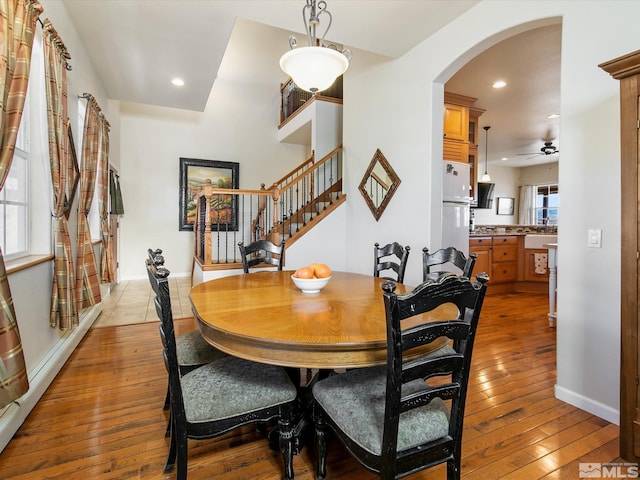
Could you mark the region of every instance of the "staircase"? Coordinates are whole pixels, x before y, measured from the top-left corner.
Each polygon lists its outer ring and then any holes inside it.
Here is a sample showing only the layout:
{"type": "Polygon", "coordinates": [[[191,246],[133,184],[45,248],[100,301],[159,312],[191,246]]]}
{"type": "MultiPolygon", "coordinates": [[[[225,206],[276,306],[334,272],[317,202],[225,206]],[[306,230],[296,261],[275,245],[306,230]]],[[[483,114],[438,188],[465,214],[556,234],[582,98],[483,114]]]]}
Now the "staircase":
{"type": "Polygon", "coordinates": [[[214,187],[209,179],[196,195],[197,213],[194,228],[195,240],[194,267],[202,271],[238,269],[242,268],[237,242],[247,243],[260,239],[267,239],[275,243],[285,242],[285,250],[309,231],[347,199],[342,190],[342,147],[339,146],[319,161],[315,162],[313,156],[267,188],[263,184],[260,190],[226,189],[214,187]]]}

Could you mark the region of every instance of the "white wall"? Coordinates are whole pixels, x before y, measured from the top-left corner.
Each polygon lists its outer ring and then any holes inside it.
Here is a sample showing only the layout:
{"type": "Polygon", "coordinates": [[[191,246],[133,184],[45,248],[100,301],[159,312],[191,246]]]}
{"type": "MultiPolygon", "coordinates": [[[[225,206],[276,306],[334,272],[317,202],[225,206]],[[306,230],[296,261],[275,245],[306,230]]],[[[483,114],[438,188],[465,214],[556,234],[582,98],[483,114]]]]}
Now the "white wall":
{"type": "Polygon", "coordinates": [[[555,163],[543,164],[519,169],[520,175],[518,181],[518,185],[533,185],[556,184],[558,181],[558,162],[553,162],[555,163]]]}
{"type": "MultiPolygon", "coordinates": [[[[482,50],[509,36],[530,28],[563,20],[561,125],[563,149],[559,177],[562,194],[562,223],[559,231],[558,352],[556,396],[616,423],[618,419],[620,321],[619,317],[620,289],[618,275],[613,275],[604,280],[592,271],[619,271],[620,220],[619,215],[619,153],[618,84],[596,66],[602,62],[637,49],[637,19],[640,12],[640,3],[631,1],[607,2],[601,1],[540,2],[483,1],[400,59],[382,64],[353,63],[345,78],[344,139],[349,178],[347,194],[357,197],[357,182],[375,149],[379,147],[399,174],[402,184],[380,221],[376,223],[361,202],[347,202],[348,271],[367,272],[370,266],[369,244],[378,239],[396,239],[416,250],[424,245],[439,248],[441,215],[439,207],[442,146],[442,84],[463,64],[482,50]],[[603,249],[588,249],[586,245],[587,228],[602,228],[603,249]],[[606,196],[591,193],[605,190],[613,193],[606,196]]],[[[419,282],[418,262],[409,260],[407,283],[419,282]]]]}
{"type": "Polygon", "coordinates": [[[518,187],[521,169],[495,165],[490,168],[491,181],[495,184],[492,208],[488,209],[474,209],[476,225],[487,225],[502,224],[506,225],[517,224],[518,214],[518,199],[519,191],[518,187]],[[497,215],[497,207],[498,197],[507,197],[514,198],[514,215],[497,215]]]}

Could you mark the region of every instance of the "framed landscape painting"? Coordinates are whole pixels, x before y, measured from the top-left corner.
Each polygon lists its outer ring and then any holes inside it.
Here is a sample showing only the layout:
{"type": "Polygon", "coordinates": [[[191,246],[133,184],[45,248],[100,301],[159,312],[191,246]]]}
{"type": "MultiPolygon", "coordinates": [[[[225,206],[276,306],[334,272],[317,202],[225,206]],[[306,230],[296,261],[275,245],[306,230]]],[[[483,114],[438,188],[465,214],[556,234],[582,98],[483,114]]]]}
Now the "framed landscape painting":
{"type": "MultiPolygon", "coordinates": [[[[239,163],[187,158],[180,158],[179,213],[179,231],[193,231],[197,212],[196,194],[209,178],[213,187],[220,188],[239,189],[239,163]]],[[[211,224],[212,230],[229,231],[238,231],[238,223],[237,195],[215,195],[211,200],[211,224]]]]}

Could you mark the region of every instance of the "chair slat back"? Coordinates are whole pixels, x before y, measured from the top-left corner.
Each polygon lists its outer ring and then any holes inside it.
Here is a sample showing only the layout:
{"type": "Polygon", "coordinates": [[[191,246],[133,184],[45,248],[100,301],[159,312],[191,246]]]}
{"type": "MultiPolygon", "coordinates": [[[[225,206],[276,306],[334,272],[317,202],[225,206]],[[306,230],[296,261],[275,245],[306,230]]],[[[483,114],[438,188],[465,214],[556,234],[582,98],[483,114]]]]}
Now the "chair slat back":
{"type": "Polygon", "coordinates": [[[186,417],[185,413],[180,380],[180,374],[175,333],[172,313],[169,284],[169,270],[162,265],[158,265],[150,259],[147,259],[146,266],[149,279],[152,288],[155,294],[154,303],[157,314],[161,322],[160,327],[160,333],[163,345],[163,355],[165,363],[169,376],[169,389],[171,397],[172,407],[172,414],[182,418],[186,417]]]}
{"type": "Polygon", "coordinates": [[[410,246],[404,247],[397,242],[390,243],[382,247],[376,242],[374,245],[374,276],[380,277],[381,272],[392,270],[395,274],[395,278],[386,276],[382,277],[390,280],[394,280],[400,283],[403,283],[407,263],[410,251],[410,246]]]}
{"type": "Polygon", "coordinates": [[[432,268],[450,263],[460,270],[461,274],[467,278],[471,278],[477,255],[473,251],[467,258],[464,253],[454,247],[448,247],[429,254],[429,250],[425,247],[423,250],[423,281],[427,280],[429,274],[433,272],[432,268]]]}
{"type": "Polygon", "coordinates": [[[164,265],[164,258],[162,254],[163,251],[161,249],[157,249],[153,250],[150,247],[148,250],[148,260],[158,266],[164,265]]]}
{"type": "Polygon", "coordinates": [[[257,265],[262,264],[274,265],[278,270],[282,270],[283,266],[284,252],[284,241],[277,245],[267,240],[258,240],[246,245],[241,241],[238,244],[243,265],[244,273],[249,273],[251,268],[257,265]]]}
{"type": "MultiPolygon", "coordinates": [[[[384,458],[380,460],[384,468],[395,469],[400,414],[428,404],[436,397],[451,401],[451,416],[449,424],[449,449],[460,449],[466,396],[473,345],[488,278],[485,273],[478,275],[478,283],[472,283],[468,278],[446,272],[436,280],[425,282],[409,293],[402,295],[395,294],[395,283],[386,281],[383,285],[387,328],[387,375],[385,417],[382,450],[384,458]],[[454,304],[457,313],[454,318],[423,323],[403,330],[404,321],[429,312],[445,304],[454,304]],[[452,339],[453,351],[419,355],[419,348],[442,336],[452,339]],[[402,396],[402,385],[417,379],[426,381],[424,389],[402,396]],[[436,377],[442,377],[435,381],[430,381],[436,377]]],[[[415,447],[407,453],[403,452],[403,467],[414,462],[408,457],[415,456],[416,465],[421,464],[421,447],[415,447]]]]}

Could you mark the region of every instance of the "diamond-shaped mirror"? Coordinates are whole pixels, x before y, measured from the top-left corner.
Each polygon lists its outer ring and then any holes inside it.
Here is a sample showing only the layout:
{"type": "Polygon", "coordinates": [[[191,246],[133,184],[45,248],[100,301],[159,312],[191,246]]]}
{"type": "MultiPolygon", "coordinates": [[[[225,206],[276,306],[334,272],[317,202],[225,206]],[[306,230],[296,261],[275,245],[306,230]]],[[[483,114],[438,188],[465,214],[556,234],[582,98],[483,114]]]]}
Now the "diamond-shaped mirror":
{"type": "Polygon", "coordinates": [[[399,178],[379,149],[377,149],[359,186],[359,190],[375,218],[378,221],[393,195],[401,182],[399,178]]]}

